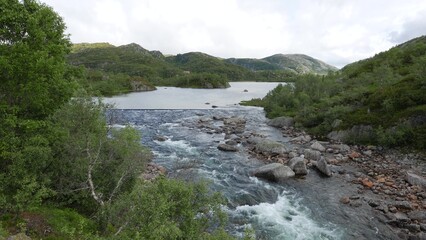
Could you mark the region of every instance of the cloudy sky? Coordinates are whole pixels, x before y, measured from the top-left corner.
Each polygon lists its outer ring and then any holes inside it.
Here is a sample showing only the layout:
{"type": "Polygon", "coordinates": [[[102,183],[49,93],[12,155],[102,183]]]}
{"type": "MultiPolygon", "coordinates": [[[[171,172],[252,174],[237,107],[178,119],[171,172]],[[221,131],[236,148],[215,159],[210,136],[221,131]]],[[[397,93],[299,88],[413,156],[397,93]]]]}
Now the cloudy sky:
{"type": "Polygon", "coordinates": [[[107,42],[118,45],[134,42],[149,50],[158,50],[166,54],[173,54],[198,51],[222,58],[236,57],[262,58],[277,53],[303,53],[340,67],[360,59],[366,58],[417,36],[426,35],[426,0],[243,0],[72,0],[40,0],[50,6],[63,17],[68,27],[67,31],[71,36],[72,42],[107,42]]]}

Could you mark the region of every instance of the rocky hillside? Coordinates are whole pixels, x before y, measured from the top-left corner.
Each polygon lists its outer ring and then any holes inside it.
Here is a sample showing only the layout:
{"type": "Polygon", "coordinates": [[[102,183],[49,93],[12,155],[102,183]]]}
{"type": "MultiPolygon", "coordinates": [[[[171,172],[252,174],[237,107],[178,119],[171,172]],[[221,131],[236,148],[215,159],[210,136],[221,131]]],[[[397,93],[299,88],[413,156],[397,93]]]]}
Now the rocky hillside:
{"type": "Polygon", "coordinates": [[[319,60],[306,55],[300,54],[276,54],[262,59],[240,58],[230,58],[225,61],[241,66],[254,71],[269,70],[288,70],[300,74],[305,74],[309,73],[316,74],[326,74],[331,71],[333,72],[339,70],[335,67],[327,64],[319,60]]]}

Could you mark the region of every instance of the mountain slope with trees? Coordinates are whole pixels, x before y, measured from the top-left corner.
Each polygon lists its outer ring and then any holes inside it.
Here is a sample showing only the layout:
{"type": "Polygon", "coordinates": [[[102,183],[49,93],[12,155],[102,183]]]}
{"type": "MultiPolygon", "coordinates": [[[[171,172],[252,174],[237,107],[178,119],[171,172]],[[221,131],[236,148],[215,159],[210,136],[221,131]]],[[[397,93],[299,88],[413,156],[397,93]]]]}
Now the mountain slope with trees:
{"type": "Polygon", "coordinates": [[[376,144],[387,146],[406,146],[426,150],[426,36],[414,39],[367,59],[347,65],[341,71],[325,76],[308,75],[299,77],[293,85],[280,86],[273,90],[263,100],[254,100],[248,103],[265,107],[268,117],[274,117],[286,115],[294,117],[299,126],[306,128],[312,133],[350,142],[376,144]]]}

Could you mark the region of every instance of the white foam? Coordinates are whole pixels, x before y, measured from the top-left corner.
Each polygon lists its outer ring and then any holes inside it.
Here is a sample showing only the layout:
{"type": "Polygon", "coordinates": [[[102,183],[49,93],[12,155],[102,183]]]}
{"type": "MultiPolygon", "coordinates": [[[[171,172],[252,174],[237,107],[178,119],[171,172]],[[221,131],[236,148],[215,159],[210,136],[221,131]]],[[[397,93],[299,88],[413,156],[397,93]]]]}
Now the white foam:
{"type": "Polygon", "coordinates": [[[120,129],[124,128],[128,125],[115,124],[111,124],[113,125],[108,125],[113,128],[120,129]]]}
{"type": "Polygon", "coordinates": [[[160,145],[164,145],[173,149],[184,151],[191,154],[195,154],[196,152],[196,147],[192,147],[190,143],[184,140],[173,141],[170,139],[169,139],[165,141],[153,141],[160,145]]]}
{"type": "Polygon", "coordinates": [[[279,199],[274,203],[261,203],[257,205],[250,206],[246,205],[237,207],[232,214],[247,216],[250,219],[257,225],[261,225],[263,229],[268,229],[268,232],[271,232],[271,239],[290,239],[295,240],[318,239],[340,239],[338,230],[334,230],[329,228],[323,228],[321,227],[309,217],[305,210],[298,205],[293,203],[283,194],[277,198],[279,199]]]}
{"type": "Polygon", "coordinates": [[[263,186],[264,187],[269,190],[270,189],[272,189],[272,186],[267,182],[260,180],[256,177],[254,177],[250,176],[249,178],[251,181],[257,185],[263,186]]]}

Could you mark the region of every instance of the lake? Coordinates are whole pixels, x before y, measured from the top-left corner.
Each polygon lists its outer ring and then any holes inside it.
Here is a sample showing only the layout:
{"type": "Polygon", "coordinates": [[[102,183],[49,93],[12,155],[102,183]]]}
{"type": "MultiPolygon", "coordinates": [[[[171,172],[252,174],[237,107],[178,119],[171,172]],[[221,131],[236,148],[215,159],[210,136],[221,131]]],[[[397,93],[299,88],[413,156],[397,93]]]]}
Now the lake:
{"type": "Polygon", "coordinates": [[[263,98],[266,94],[280,83],[274,82],[230,82],[231,87],[224,89],[195,89],[187,88],[165,87],[157,87],[157,91],[141,92],[137,92],[103,99],[105,102],[115,104],[115,107],[119,109],[208,109],[213,107],[211,106],[226,107],[231,107],[237,105],[240,101],[249,100],[253,98],[263,98]]]}

